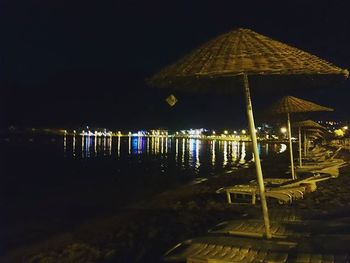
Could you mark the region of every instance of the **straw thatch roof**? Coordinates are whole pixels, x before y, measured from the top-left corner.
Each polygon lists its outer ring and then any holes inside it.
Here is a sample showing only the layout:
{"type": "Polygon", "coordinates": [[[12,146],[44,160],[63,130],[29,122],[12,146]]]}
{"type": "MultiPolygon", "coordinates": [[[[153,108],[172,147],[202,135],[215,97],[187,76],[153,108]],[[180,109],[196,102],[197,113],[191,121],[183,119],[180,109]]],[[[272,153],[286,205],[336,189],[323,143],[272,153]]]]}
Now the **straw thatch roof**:
{"type": "Polygon", "coordinates": [[[309,138],[316,138],[314,139],[319,138],[323,138],[324,137],[321,133],[317,132],[315,132],[308,135],[309,138]]]}
{"type": "Polygon", "coordinates": [[[271,113],[281,114],[286,113],[308,112],[323,111],[333,111],[333,109],[321,106],[312,102],[301,99],[291,96],[285,96],[269,108],[268,112],[271,113]]]}
{"type": "Polygon", "coordinates": [[[311,128],[309,129],[305,129],[303,130],[309,133],[314,133],[312,132],[317,133],[324,134],[325,132],[321,130],[315,128],[311,128]]]}
{"type": "Polygon", "coordinates": [[[219,36],[208,42],[173,64],[165,68],[151,78],[149,82],[156,86],[162,87],[190,85],[193,80],[204,78],[205,79],[236,76],[244,73],[248,75],[296,75],[306,75],[313,74],[332,75],[334,74],[348,76],[348,71],[337,67],[315,56],[267,37],[259,34],[251,30],[240,28],[219,36]]]}
{"type": "Polygon", "coordinates": [[[314,121],[310,120],[306,120],[304,121],[300,121],[293,124],[293,126],[297,127],[306,128],[323,129],[325,129],[325,127],[324,127],[318,123],[314,121]]]}

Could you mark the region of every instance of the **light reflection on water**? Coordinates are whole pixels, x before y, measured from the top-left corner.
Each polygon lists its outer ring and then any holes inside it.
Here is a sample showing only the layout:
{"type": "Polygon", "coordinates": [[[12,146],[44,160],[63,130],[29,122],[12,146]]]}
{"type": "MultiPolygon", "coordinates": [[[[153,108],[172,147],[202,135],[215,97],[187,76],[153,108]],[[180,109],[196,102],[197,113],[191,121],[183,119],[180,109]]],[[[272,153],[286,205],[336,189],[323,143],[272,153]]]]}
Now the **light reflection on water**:
{"type": "Polygon", "coordinates": [[[117,147],[117,156],[119,159],[120,155],[120,146],[121,140],[120,136],[116,137],[118,138],[117,147]]]}
{"type": "Polygon", "coordinates": [[[240,155],[241,156],[239,162],[240,164],[244,164],[246,161],[245,159],[246,157],[245,142],[242,142],[241,148],[240,155]]]}
{"type": "Polygon", "coordinates": [[[77,137],[73,136],[72,149],[73,149],[72,152],[74,158],[76,155],[75,144],[76,146],[76,138],[77,137]]]}
{"type": "Polygon", "coordinates": [[[215,165],[216,153],[216,147],[215,149],[216,144],[216,140],[213,140],[212,143],[212,150],[211,154],[212,156],[211,161],[212,159],[212,163],[213,167],[215,165]]]}
{"type": "MultiPolygon", "coordinates": [[[[203,164],[212,166],[212,168],[219,167],[227,167],[244,165],[253,160],[253,156],[250,149],[250,143],[233,141],[225,141],[192,139],[180,138],[156,137],[134,137],[130,136],[126,137],[96,136],[64,136],[63,141],[63,149],[66,157],[77,158],[93,158],[105,156],[111,158],[119,159],[124,158],[130,158],[134,156],[157,156],[164,160],[172,160],[181,167],[191,167],[196,170],[199,170],[203,164]]],[[[275,144],[270,148],[268,143],[259,143],[258,148],[259,154],[265,156],[270,152],[277,153],[285,150],[284,144],[275,144]]]]}

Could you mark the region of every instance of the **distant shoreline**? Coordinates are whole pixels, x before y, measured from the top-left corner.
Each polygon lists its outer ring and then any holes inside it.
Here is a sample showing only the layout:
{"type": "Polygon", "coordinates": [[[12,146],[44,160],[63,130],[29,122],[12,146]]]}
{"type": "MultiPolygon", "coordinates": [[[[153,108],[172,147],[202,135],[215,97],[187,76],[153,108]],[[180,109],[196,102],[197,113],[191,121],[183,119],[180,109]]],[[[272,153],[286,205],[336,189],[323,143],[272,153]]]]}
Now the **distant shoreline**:
{"type": "MultiPolygon", "coordinates": [[[[111,137],[115,138],[119,137],[122,138],[126,138],[130,137],[133,138],[137,137],[144,138],[154,138],[187,139],[200,140],[211,141],[215,140],[216,141],[226,141],[247,142],[251,142],[250,138],[234,138],[229,136],[225,137],[219,136],[197,136],[199,137],[191,136],[169,135],[162,135],[158,136],[152,135],[145,135],[141,136],[137,135],[129,135],[125,134],[119,135],[115,134],[109,135],[93,135],[95,134],[87,135],[70,133],[52,132],[48,133],[44,132],[17,132],[13,133],[0,133],[0,137],[6,138],[12,136],[66,136],[89,137],[111,137]]],[[[259,139],[258,137],[258,142],[273,143],[288,143],[288,139],[259,139]]]]}

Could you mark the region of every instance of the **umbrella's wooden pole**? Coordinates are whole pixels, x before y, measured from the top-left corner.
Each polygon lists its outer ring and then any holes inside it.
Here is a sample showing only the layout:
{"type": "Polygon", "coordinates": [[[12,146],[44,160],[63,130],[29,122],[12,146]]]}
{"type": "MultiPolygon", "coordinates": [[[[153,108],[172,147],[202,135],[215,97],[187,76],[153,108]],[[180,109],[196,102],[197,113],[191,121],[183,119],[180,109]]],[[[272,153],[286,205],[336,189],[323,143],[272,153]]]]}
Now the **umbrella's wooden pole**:
{"type": "Polygon", "coordinates": [[[288,132],[289,144],[290,154],[291,170],[292,177],[293,181],[295,178],[296,180],[294,167],[293,152],[292,143],[291,132],[290,115],[291,114],[287,113],[287,120],[288,132]]]}
{"type": "Polygon", "coordinates": [[[298,136],[299,144],[299,166],[302,167],[302,149],[301,134],[301,127],[299,127],[298,132],[299,138],[298,136]]]}
{"type": "Polygon", "coordinates": [[[256,172],[259,189],[261,203],[263,216],[265,227],[266,236],[269,240],[272,236],[271,235],[269,217],[267,203],[265,194],[265,190],[262,171],[259,153],[258,150],[257,139],[255,130],[255,126],[252,106],[249,87],[248,78],[247,74],[243,74],[244,89],[245,93],[246,101],[246,106],[247,114],[252,141],[255,161],[256,172]]]}

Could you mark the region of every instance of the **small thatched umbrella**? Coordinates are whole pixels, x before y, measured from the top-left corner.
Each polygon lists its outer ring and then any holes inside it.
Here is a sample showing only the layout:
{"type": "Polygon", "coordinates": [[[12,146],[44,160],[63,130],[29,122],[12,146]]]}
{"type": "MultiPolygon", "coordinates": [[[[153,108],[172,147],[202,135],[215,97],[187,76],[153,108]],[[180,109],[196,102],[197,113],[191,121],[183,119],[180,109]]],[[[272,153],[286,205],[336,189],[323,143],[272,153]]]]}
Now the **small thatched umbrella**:
{"type": "Polygon", "coordinates": [[[325,133],[323,131],[316,129],[304,129],[304,156],[307,156],[307,154],[309,147],[309,142],[311,138],[313,140],[325,138],[325,133]]]}
{"type": "Polygon", "coordinates": [[[151,78],[150,83],[155,86],[162,87],[170,87],[182,89],[186,91],[195,91],[212,90],[217,91],[223,88],[227,91],[231,91],[237,88],[237,79],[243,82],[246,100],[246,107],[255,160],[256,170],[262,208],[267,238],[271,237],[265,191],[261,166],[257,143],[250,91],[249,87],[248,76],[275,75],[339,75],[348,76],[348,71],[336,67],[329,63],[310,54],[271,39],[247,29],[238,29],[222,35],[208,42],[173,64],[165,68],[151,78]]]}
{"type": "Polygon", "coordinates": [[[310,131],[310,136],[313,136],[317,138],[323,138],[324,137],[323,134],[318,131],[308,130],[306,131],[310,131]]]}
{"type": "MultiPolygon", "coordinates": [[[[314,121],[310,120],[305,120],[307,121],[302,121],[294,123],[293,127],[294,126],[298,128],[298,132],[299,150],[299,166],[302,167],[302,155],[301,136],[301,130],[302,128],[315,131],[319,131],[323,129],[325,129],[325,127],[314,121]]],[[[304,152],[306,156],[306,132],[304,132],[304,152]]]]}
{"type": "MultiPolygon", "coordinates": [[[[318,132],[310,132],[308,136],[310,138],[315,139],[313,140],[323,138],[323,135],[317,131],[318,132]]],[[[309,130],[306,131],[309,132],[309,130]]]]}
{"type": "Polygon", "coordinates": [[[293,152],[291,134],[291,130],[290,113],[312,112],[323,111],[333,111],[333,109],[321,106],[317,104],[301,99],[291,96],[285,96],[273,105],[268,111],[278,114],[287,114],[287,124],[289,144],[290,154],[291,169],[292,179],[296,179],[294,167],[293,152]]]}
{"type": "Polygon", "coordinates": [[[321,136],[323,139],[324,137],[324,132],[320,130],[316,129],[312,129],[308,128],[308,129],[303,130],[309,134],[317,134],[321,136]]]}
{"type": "Polygon", "coordinates": [[[306,120],[304,121],[300,121],[293,124],[294,127],[317,129],[321,129],[319,130],[325,129],[325,127],[314,121],[310,120],[306,120]]]}

